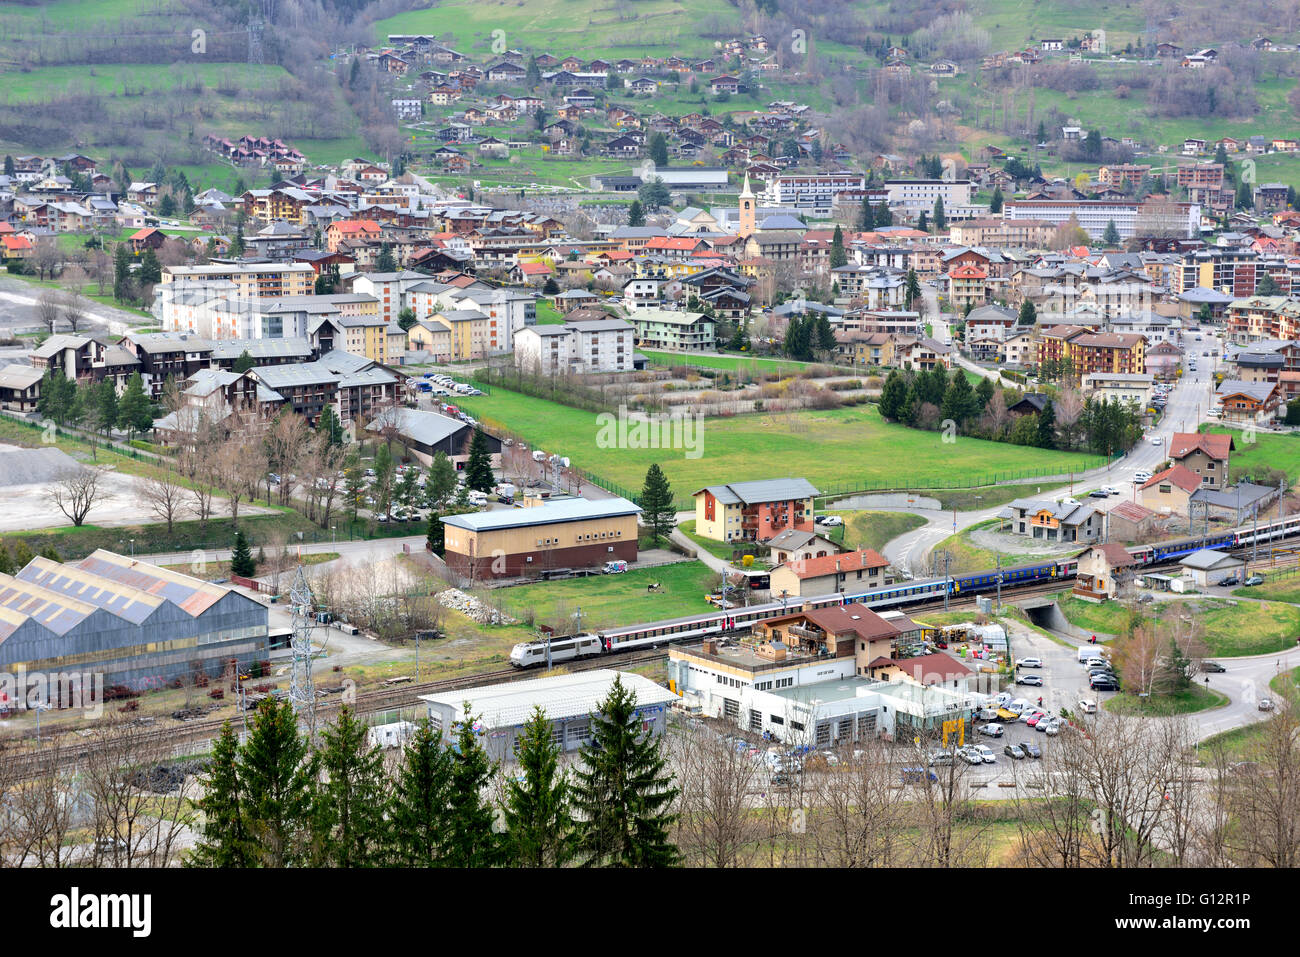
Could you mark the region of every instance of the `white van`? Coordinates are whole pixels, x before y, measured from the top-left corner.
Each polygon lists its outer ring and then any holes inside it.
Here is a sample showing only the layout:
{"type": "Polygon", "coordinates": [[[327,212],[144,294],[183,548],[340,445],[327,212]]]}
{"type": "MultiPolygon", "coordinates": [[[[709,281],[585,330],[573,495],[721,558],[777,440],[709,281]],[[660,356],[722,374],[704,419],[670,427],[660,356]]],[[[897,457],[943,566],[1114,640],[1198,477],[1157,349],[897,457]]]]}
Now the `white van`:
{"type": "Polygon", "coordinates": [[[1093,658],[1105,658],[1104,649],[1100,645],[1086,644],[1078,649],[1078,661],[1081,663],[1093,658]]]}
{"type": "Polygon", "coordinates": [[[1152,477],[1152,473],[1146,470],[1139,470],[1135,473],[1134,482],[1140,484],[1149,481],[1152,477]]]}
{"type": "Polygon", "coordinates": [[[470,490],[467,494],[468,501],[474,506],[479,507],[486,505],[487,501],[487,496],[484,492],[477,490],[470,490]]]}

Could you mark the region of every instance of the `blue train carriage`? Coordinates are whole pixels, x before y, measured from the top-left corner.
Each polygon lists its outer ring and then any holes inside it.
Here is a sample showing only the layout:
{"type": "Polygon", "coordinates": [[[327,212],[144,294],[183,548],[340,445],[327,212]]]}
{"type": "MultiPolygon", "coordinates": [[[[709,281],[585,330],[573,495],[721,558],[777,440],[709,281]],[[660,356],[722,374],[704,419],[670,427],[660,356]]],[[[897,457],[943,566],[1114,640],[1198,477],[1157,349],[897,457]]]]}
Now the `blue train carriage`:
{"type": "MultiPolygon", "coordinates": [[[[1066,577],[1063,573],[1063,562],[1047,562],[1020,566],[1008,567],[1001,570],[1001,583],[1004,587],[1024,584],[1029,582],[1066,577]]],[[[955,576],[953,579],[952,594],[973,593],[997,588],[999,571],[995,570],[983,570],[978,572],[955,576]]],[[[1078,562],[1070,560],[1076,568],[1078,562]]]]}

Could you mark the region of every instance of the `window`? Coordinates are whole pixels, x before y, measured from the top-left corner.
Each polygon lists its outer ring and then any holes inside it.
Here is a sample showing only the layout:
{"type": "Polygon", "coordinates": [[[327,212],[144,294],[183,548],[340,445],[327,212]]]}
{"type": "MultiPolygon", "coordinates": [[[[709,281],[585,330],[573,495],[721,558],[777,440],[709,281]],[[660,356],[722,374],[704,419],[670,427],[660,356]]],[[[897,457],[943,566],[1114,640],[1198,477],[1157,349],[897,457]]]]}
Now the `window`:
{"type": "Polygon", "coordinates": [[[775,715],[770,715],[770,722],[775,725],[784,725],[784,720],[782,717],[775,715]]]}

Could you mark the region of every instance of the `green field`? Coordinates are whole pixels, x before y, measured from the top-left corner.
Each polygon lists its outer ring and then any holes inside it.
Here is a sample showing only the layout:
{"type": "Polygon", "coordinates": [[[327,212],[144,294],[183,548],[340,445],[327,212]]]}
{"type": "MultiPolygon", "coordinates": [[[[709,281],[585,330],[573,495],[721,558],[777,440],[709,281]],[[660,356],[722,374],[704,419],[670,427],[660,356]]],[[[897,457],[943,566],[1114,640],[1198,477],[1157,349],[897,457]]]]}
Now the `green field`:
{"type": "Polygon", "coordinates": [[[1001,521],[997,519],[991,519],[972,526],[954,535],[949,536],[934,546],[934,553],[946,550],[953,554],[949,570],[954,573],[963,573],[995,568],[999,560],[1003,568],[1029,564],[1059,556],[1044,554],[1009,552],[1000,552],[972,542],[969,532],[982,529],[996,529],[1001,521]]]}
{"type": "Polygon", "coordinates": [[[696,533],[696,521],[692,519],[680,522],[677,528],[698,546],[716,557],[730,562],[736,550],[733,545],[704,537],[696,533]]]}
{"type": "Polygon", "coordinates": [[[652,568],[631,570],[623,574],[596,576],[517,586],[493,591],[489,600],[515,617],[523,619],[531,611],[537,624],[555,627],[561,635],[580,608],[582,630],[588,630],[671,618],[710,610],[704,596],[710,592],[717,575],[701,562],[693,561],[652,568]],[[657,582],[663,586],[658,592],[646,592],[647,585],[657,582]]]}
{"type": "Polygon", "coordinates": [[[1264,583],[1258,586],[1243,587],[1236,589],[1231,593],[1235,596],[1256,599],[1270,599],[1300,605],[1300,577],[1293,572],[1287,575],[1281,575],[1277,572],[1264,573],[1266,579],[1264,583]]]}
{"type": "Polygon", "coordinates": [[[715,19],[724,24],[728,36],[743,30],[738,11],[723,0],[693,0],[689,4],[665,0],[643,0],[621,7],[602,0],[445,0],[436,7],[401,14],[375,23],[374,36],[381,43],[389,33],[427,33],[451,42],[460,52],[475,58],[490,58],[495,30],[507,47],[565,55],[616,57],[636,55],[711,55],[714,37],[705,35],[702,29],[715,19]]]}
{"type": "Polygon", "coordinates": [[[1235,450],[1231,453],[1230,470],[1240,467],[1263,466],[1286,471],[1291,485],[1300,479],[1300,432],[1279,435],[1256,433],[1253,441],[1244,441],[1241,431],[1219,426],[1203,425],[1199,431],[1233,435],[1235,450]]]}
{"type": "Polygon", "coordinates": [[[921,516],[904,512],[868,511],[833,511],[828,513],[842,518],[845,524],[828,530],[823,529],[821,533],[849,548],[867,547],[880,552],[888,542],[907,532],[925,525],[927,521],[921,516]]]}
{"type": "Polygon", "coordinates": [[[1096,460],[1072,453],[1026,448],[965,437],[946,445],[939,435],[884,422],[874,406],[856,406],[842,409],[708,419],[702,425],[697,458],[686,458],[686,450],[599,447],[601,424],[594,413],[494,387],[490,396],[464,398],[458,402],[489,427],[517,435],[537,448],[567,456],[593,476],[634,491],[640,490],[648,467],[657,461],[669,479],[678,502],[685,502],[694,491],[709,484],[795,475],[805,477],[821,490],[831,492],[876,487],[964,487],[972,483],[989,484],[1032,469],[1060,473],[1082,470],[1096,460]]]}
{"type": "MultiPolygon", "coordinates": [[[[1166,622],[1174,622],[1182,610],[1187,610],[1204,630],[1204,642],[1213,656],[1227,657],[1265,654],[1293,647],[1300,632],[1300,607],[1276,601],[1231,603],[1219,599],[1195,598],[1190,600],[1158,602],[1148,607],[1145,614],[1166,622]]],[[[1058,607],[1071,623],[1086,629],[1117,635],[1127,632],[1128,609],[1112,601],[1097,606],[1069,596],[1058,599],[1058,607]]]]}
{"type": "Polygon", "coordinates": [[[1174,694],[1153,695],[1147,700],[1127,692],[1118,693],[1103,703],[1103,707],[1110,712],[1123,715],[1164,716],[1194,713],[1224,706],[1230,703],[1228,696],[1194,684],[1185,690],[1174,694]]]}
{"type": "Polygon", "coordinates": [[[830,368],[828,363],[806,362],[782,358],[735,355],[706,355],[688,354],[650,350],[637,350],[656,365],[677,366],[688,366],[728,371],[744,370],[762,373],[793,374],[815,366],[830,368]]]}

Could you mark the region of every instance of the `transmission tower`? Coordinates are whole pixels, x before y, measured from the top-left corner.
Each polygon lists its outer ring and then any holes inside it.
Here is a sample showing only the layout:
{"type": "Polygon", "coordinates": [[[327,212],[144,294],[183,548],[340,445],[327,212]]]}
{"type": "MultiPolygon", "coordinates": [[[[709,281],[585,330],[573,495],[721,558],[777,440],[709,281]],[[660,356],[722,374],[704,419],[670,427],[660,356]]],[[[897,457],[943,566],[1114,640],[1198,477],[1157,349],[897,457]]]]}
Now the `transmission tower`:
{"type": "Polygon", "coordinates": [[[312,594],[300,563],[290,593],[293,615],[292,651],[293,655],[290,688],[290,699],[296,715],[306,716],[309,732],[314,734],[315,722],[315,692],[312,671],[312,659],[311,636],[315,621],[313,613],[312,594]]]}
{"type": "Polygon", "coordinates": [[[274,19],[275,0],[255,0],[250,4],[248,26],[248,65],[262,65],[264,61],[264,53],[262,41],[264,27],[274,19]]]}

